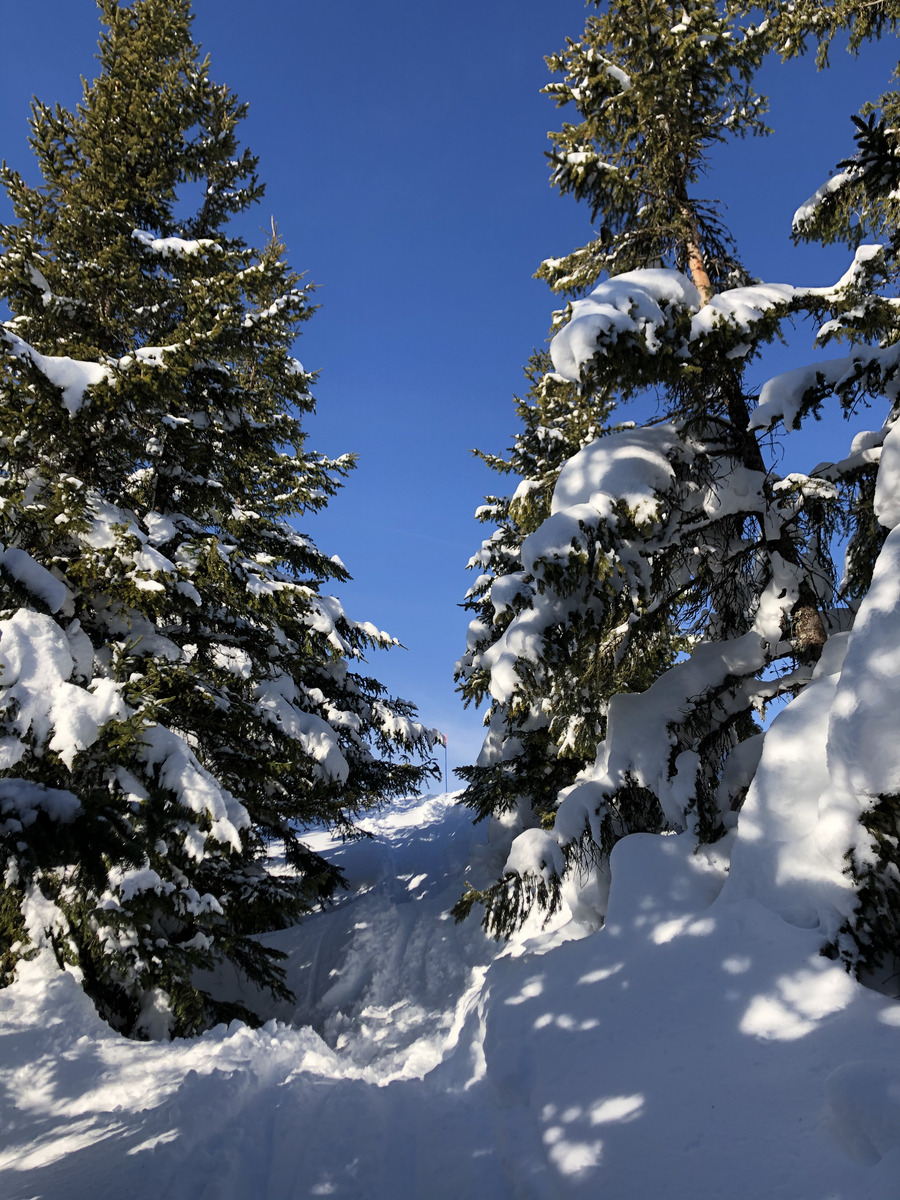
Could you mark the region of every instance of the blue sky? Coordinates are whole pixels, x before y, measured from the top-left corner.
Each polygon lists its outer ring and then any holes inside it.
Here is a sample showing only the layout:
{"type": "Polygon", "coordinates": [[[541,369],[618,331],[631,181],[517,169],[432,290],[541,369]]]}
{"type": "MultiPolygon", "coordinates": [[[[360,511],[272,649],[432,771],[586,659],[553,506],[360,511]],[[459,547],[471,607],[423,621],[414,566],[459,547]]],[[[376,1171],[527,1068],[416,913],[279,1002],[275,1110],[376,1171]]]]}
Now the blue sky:
{"type": "MultiPolygon", "coordinates": [[[[322,371],[308,445],[330,454],[358,452],[360,464],[328,511],[305,526],[326,552],[338,554],[356,578],[338,591],[351,615],[386,628],[409,648],[374,657],[373,671],[389,688],[417,702],[423,719],[449,733],[450,766],[473,760],[481,740],[479,715],[462,709],[451,677],[464,644],[466,616],[458,606],[470,581],[464,566],[486,532],[471,516],[484,493],[504,485],[468,454],[473,446],[499,452],[516,430],[512,398],[522,385],[521,365],[546,336],[555,301],[547,287],[530,278],[543,258],[566,253],[592,236],[588,212],[550,190],[545,155],[546,133],[565,117],[539,92],[549,77],[542,58],[582,32],[586,10],[581,0],[461,0],[452,7],[402,0],[337,5],[296,0],[259,0],[251,13],[245,0],[194,0],[195,36],[212,58],[212,74],[251,104],[243,139],[259,157],[267,195],[247,226],[246,237],[276,218],[293,266],[317,282],[320,308],[296,348],[306,367],[322,371]]],[[[767,67],[758,86],[772,97],[773,138],[724,147],[716,156],[704,194],[722,199],[750,271],[770,281],[825,284],[841,275],[849,257],[841,250],[791,246],[790,215],[852,147],[849,113],[884,89],[898,54],[894,43],[866,48],[858,62],[835,50],[832,70],[818,77],[811,60],[767,67]]],[[[46,0],[36,5],[4,5],[4,67],[0,82],[0,155],[28,176],[33,173],[26,126],[30,96],[73,106],[80,96],[79,75],[93,76],[98,16],[91,0],[46,0]]],[[[791,439],[791,469],[803,470],[838,452],[847,432],[832,421],[791,439]]],[[[801,363],[812,334],[805,332],[772,359],[772,371],[801,363]]]]}

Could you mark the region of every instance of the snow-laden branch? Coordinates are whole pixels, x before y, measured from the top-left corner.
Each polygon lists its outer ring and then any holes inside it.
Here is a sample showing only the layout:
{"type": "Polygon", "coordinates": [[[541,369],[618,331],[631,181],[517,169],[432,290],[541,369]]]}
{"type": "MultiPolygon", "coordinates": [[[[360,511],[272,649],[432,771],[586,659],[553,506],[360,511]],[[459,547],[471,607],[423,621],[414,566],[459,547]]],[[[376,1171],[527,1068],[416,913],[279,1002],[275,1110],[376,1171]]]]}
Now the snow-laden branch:
{"type": "Polygon", "coordinates": [[[878,262],[883,248],[877,244],[859,247],[850,268],[836,283],[825,287],[800,287],[778,283],[757,283],[717,293],[705,305],[695,285],[679,271],[659,268],[639,270],[615,276],[599,284],[588,296],[570,304],[570,320],[551,340],[550,352],[555,371],[566,380],[579,383],[584,369],[595,355],[603,354],[627,337],[639,339],[645,352],[657,355],[664,345],[686,359],[695,345],[722,328],[747,344],[743,350],[739,340],[730,352],[736,356],[749,351],[755,326],[762,321],[787,312],[791,306],[806,300],[836,300],[878,262]],[[684,332],[684,320],[689,320],[688,332],[684,332]]]}

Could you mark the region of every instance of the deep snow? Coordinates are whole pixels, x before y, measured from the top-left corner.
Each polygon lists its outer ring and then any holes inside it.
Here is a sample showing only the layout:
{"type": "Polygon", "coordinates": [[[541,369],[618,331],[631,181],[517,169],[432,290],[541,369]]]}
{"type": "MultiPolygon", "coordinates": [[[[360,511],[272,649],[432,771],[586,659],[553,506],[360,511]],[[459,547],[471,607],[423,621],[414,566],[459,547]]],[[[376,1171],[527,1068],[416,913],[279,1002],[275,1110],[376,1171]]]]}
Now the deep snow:
{"type": "Polygon", "coordinates": [[[405,801],[367,822],[376,839],[332,847],[355,887],[334,907],[271,939],[290,953],[289,977],[299,1002],[261,1030],[223,1026],[197,1039],[155,1044],[128,1042],[99,1021],[71,973],[57,970],[46,955],[20,967],[17,983],[0,993],[0,1195],[3,1200],[213,1200],[290,1200],[324,1195],[356,1200],[555,1200],[559,1197],[705,1200],[896,1200],[900,1149],[900,1005],[859,985],[817,951],[848,887],[815,840],[828,713],[838,676],[824,672],[774,723],[738,826],[729,875],[726,845],[694,855],[688,836],[631,835],[614,850],[607,924],[591,933],[563,911],[546,931],[533,924],[507,946],[488,941],[474,920],[457,927],[447,916],[467,861],[490,878],[508,841],[492,846],[450,795],[405,801]]]}

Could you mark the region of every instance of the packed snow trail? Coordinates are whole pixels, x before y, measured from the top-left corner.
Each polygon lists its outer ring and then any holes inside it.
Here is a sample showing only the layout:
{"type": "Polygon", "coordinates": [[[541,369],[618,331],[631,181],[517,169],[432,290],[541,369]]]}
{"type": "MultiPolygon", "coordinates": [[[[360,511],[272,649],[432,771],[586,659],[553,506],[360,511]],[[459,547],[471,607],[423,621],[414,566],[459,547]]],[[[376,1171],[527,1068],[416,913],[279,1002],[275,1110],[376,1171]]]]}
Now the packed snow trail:
{"type": "Polygon", "coordinates": [[[758,781],[745,807],[746,853],[735,853],[729,879],[723,850],[695,855],[687,838],[632,835],[616,847],[607,924],[591,934],[563,916],[546,932],[533,928],[509,946],[495,945],[472,920],[456,927],[447,917],[468,857],[486,854],[483,835],[449,796],[407,801],[367,822],[376,839],[332,848],[356,888],[331,909],[270,940],[290,952],[289,973],[298,1008],[256,1032],[236,1024],[190,1040],[145,1045],[120,1038],[99,1021],[71,973],[58,971],[46,955],[20,967],[19,980],[0,994],[0,1199],[7,1200],[294,1200],[325,1195],[351,1200],[551,1200],[665,1196],[671,1200],[896,1200],[900,1149],[900,1012],[900,1006],[860,986],[818,952],[822,931],[799,924],[795,902],[781,903],[776,858],[793,889],[791,848],[806,846],[807,888],[824,902],[833,886],[787,815],[813,812],[821,772],[798,772],[790,798],[778,787],[780,763],[823,756],[821,708],[833,680],[823,679],[775,722],[758,781]],[[279,1021],[302,1018],[311,1024],[295,1029],[279,1021]]]}

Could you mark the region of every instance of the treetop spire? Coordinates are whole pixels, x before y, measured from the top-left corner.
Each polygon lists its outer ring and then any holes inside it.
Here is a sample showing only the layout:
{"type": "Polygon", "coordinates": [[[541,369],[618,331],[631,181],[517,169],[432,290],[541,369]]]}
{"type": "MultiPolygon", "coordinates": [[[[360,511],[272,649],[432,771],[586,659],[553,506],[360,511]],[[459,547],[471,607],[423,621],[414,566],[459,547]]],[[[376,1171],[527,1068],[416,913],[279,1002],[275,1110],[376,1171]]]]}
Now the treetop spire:
{"type": "Polygon", "coordinates": [[[583,36],[546,60],[551,72],[564,77],[544,87],[559,107],[574,106],[580,119],[551,134],[552,183],[561,191],[587,203],[593,221],[602,216],[598,235],[590,244],[562,258],[545,260],[537,274],[558,291],[576,295],[594,283],[604,270],[614,275],[641,267],[665,265],[689,272],[705,303],[721,287],[733,286],[746,278],[716,204],[699,195],[711,146],[728,138],[765,134],[766,99],[753,89],[752,79],[768,43],[753,27],[740,27],[733,6],[702,0],[675,3],[641,0],[637,3],[608,3],[600,16],[589,16],[583,36]]]}

